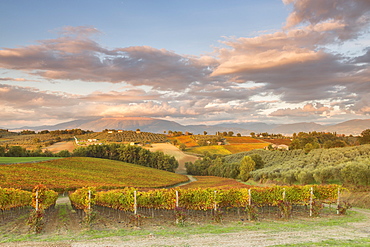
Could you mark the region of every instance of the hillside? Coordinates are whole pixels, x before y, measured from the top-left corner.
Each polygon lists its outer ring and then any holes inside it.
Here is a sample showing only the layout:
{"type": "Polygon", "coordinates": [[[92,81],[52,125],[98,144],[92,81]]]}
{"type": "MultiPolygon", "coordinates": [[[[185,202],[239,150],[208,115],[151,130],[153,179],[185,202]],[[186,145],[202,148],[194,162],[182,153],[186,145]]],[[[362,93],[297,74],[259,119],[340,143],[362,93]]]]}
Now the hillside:
{"type": "Polygon", "coordinates": [[[73,157],[37,163],[2,165],[0,171],[0,187],[6,187],[28,189],[28,190],[39,184],[45,184],[48,188],[60,191],[72,190],[86,186],[95,186],[102,189],[106,188],[138,187],[136,188],[154,188],[165,187],[189,180],[186,176],[147,167],[117,161],[94,158],[89,158],[73,157]]]}
{"type": "Polygon", "coordinates": [[[244,156],[249,156],[255,154],[260,155],[264,163],[263,168],[251,172],[252,178],[257,181],[267,179],[282,181],[289,184],[297,182],[304,184],[316,182],[316,183],[339,182],[343,184],[360,185],[370,185],[370,167],[369,163],[370,159],[370,144],[358,146],[326,149],[314,149],[307,154],[302,150],[277,151],[259,150],[249,151],[227,156],[224,159],[226,165],[230,165],[235,162],[239,163],[244,156]]]}
{"type": "Polygon", "coordinates": [[[91,130],[95,132],[99,132],[105,129],[111,129],[134,130],[139,129],[144,132],[163,133],[170,130],[175,131],[190,132],[196,134],[202,134],[205,130],[210,134],[214,134],[217,132],[232,131],[244,135],[248,135],[252,132],[258,133],[265,132],[276,134],[292,135],[293,133],[317,131],[334,132],[347,135],[358,135],[364,130],[370,127],[370,119],[361,120],[357,119],[344,122],[328,126],[315,123],[274,124],[258,123],[226,123],[215,125],[182,125],[173,121],[141,117],[124,117],[120,118],[97,118],[86,120],[76,120],[51,126],[40,126],[32,127],[26,126],[17,130],[28,129],[38,131],[46,129],[50,130],[67,129],[78,129],[91,130]]]}

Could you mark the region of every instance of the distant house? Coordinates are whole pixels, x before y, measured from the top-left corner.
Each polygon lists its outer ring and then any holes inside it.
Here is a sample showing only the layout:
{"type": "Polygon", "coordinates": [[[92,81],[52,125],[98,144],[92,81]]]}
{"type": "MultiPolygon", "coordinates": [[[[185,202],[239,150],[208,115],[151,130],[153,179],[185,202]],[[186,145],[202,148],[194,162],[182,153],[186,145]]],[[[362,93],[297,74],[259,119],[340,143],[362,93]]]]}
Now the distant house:
{"type": "Polygon", "coordinates": [[[118,133],[122,133],[124,131],[122,130],[118,130],[118,133]]]}
{"type": "Polygon", "coordinates": [[[110,134],[112,134],[114,132],[110,130],[110,131],[107,132],[110,134]]]}
{"type": "Polygon", "coordinates": [[[88,139],[88,142],[97,142],[99,140],[97,139],[88,139]]]}
{"type": "Polygon", "coordinates": [[[130,144],[131,146],[138,145],[136,146],[141,146],[143,145],[139,142],[131,142],[130,144]]]}
{"type": "Polygon", "coordinates": [[[284,144],[276,145],[277,144],[273,144],[271,145],[273,149],[278,150],[289,150],[289,146],[284,144]]]}

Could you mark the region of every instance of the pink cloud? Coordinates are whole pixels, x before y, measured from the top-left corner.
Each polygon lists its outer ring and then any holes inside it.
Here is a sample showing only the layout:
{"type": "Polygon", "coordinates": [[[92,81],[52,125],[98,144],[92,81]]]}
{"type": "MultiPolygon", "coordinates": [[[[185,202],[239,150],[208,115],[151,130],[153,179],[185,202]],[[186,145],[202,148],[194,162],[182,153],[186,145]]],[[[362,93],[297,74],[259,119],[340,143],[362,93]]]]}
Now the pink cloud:
{"type": "Polygon", "coordinates": [[[270,116],[281,117],[306,117],[316,115],[328,114],[334,108],[326,107],[319,103],[314,104],[310,103],[311,104],[307,104],[302,107],[295,108],[293,109],[289,108],[283,109],[279,109],[269,114],[270,116]]]}

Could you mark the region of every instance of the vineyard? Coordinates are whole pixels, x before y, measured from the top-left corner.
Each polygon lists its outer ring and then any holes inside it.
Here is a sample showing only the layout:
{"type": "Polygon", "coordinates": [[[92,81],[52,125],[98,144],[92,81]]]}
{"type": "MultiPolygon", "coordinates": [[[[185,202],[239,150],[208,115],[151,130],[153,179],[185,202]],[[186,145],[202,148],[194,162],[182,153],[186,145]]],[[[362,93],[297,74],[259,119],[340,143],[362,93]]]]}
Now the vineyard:
{"type": "Polygon", "coordinates": [[[241,219],[252,220],[269,217],[289,219],[294,215],[305,216],[316,216],[322,213],[322,203],[337,203],[337,213],[345,213],[347,208],[346,204],[339,204],[338,200],[342,187],[333,185],[326,186],[293,186],[257,187],[233,189],[184,189],[180,188],[174,189],[161,189],[145,191],[140,191],[133,188],[129,188],[97,192],[94,188],[82,188],[69,195],[75,209],[83,211],[84,220],[90,221],[93,210],[102,215],[109,214],[126,221],[128,225],[138,226],[160,219],[166,223],[184,224],[186,220],[198,221],[209,220],[220,223],[225,219],[233,221],[237,221],[241,219]]]}
{"type": "Polygon", "coordinates": [[[92,133],[82,136],[77,137],[85,140],[90,139],[98,139],[100,143],[101,142],[124,142],[122,143],[138,142],[143,144],[150,143],[160,143],[168,141],[167,136],[163,134],[157,134],[148,132],[124,131],[112,131],[110,132],[106,131],[102,131],[104,132],[100,132],[92,133]]]}
{"type": "MultiPolygon", "coordinates": [[[[44,185],[38,185],[33,188],[32,192],[25,191],[17,189],[9,188],[0,188],[0,209],[2,213],[2,221],[5,223],[10,215],[10,219],[13,219],[13,214],[6,213],[13,210],[16,208],[33,208],[30,213],[27,221],[27,225],[29,225],[29,232],[39,233],[42,231],[44,222],[44,215],[46,210],[54,206],[58,197],[58,193],[52,190],[47,189],[44,185]]],[[[23,211],[19,210],[18,213],[23,211]]]]}
{"type": "Polygon", "coordinates": [[[186,176],[168,172],[156,169],[117,161],[93,158],[79,157],[61,159],[48,161],[40,163],[30,163],[22,164],[2,165],[0,172],[0,187],[12,187],[30,190],[35,186],[39,184],[44,184],[49,188],[58,191],[65,191],[72,190],[86,186],[94,186],[98,188],[120,188],[130,186],[152,188],[164,187],[180,183],[189,180],[186,176]]]}

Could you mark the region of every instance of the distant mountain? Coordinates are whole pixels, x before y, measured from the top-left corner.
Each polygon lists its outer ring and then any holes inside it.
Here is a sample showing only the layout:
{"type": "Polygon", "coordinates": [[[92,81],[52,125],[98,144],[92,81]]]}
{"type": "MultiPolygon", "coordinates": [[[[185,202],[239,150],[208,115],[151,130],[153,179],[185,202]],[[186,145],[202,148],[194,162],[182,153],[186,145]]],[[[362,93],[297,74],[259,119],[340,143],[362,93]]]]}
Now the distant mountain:
{"type": "Polygon", "coordinates": [[[307,122],[303,122],[301,123],[287,124],[279,125],[272,129],[267,132],[270,133],[279,133],[285,135],[290,135],[294,133],[304,132],[321,131],[323,131],[322,130],[324,126],[312,122],[308,123],[307,122]]]}
{"type": "Polygon", "coordinates": [[[250,134],[250,132],[254,132],[259,133],[268,132],[272,130],[274,128],[278,126],[277,124],[268,124],[261,122],[250,122],[248,123],[226,123],[215,125],[216,126],[222,127],[225,128],[243,129],[245,131],[249,131],[248,134],[250,134]]]}
{"type": "Polygon", "coordinates": [[[252,132],[259,133],[267,132],[276,134],[291,135],[294,133],[318,131],[331,132],[335,132],[339,134],[354,135],[358,135],[364,130],[370,128],[370,119],[364,120],[352,120],[329,126],[321,125],[313,122],[307,123],[307,122],[291,124],[282,124],[250,123],[226,123],[215,125],[182,125],[172,121],[141,117],[125,117],[121,118],[96,118],[84,120],[75,120],[51,126],[46,125],[35,127],[25,127],[18,129],[21,130],[26,129],[38,131],[43,130],[74,129],[78,128],[85,130],[91,130],[95,132],[99,132],[105,129],[111,129],[134,130],[139,129],[144,132],[163,133],[170,130],[175,131],[190,132],[194,134],[203,134],[205,130],[210,136],[218,132],[226,132],[231,131],[235,134],[239,133],[243,135],[248,135],[252,132]]]}
{"type": "Polygon", "coordinates": [[[339,134],[353,135],[357,135],[361,134],[362,131],[366,129],[370,129],[370,119],[360,120],[361,119],[357,119],[353,120],[350,120],[345,122],[330,126],[326,126],[322,131],[329,132],[335,132],[339,134]]]}

